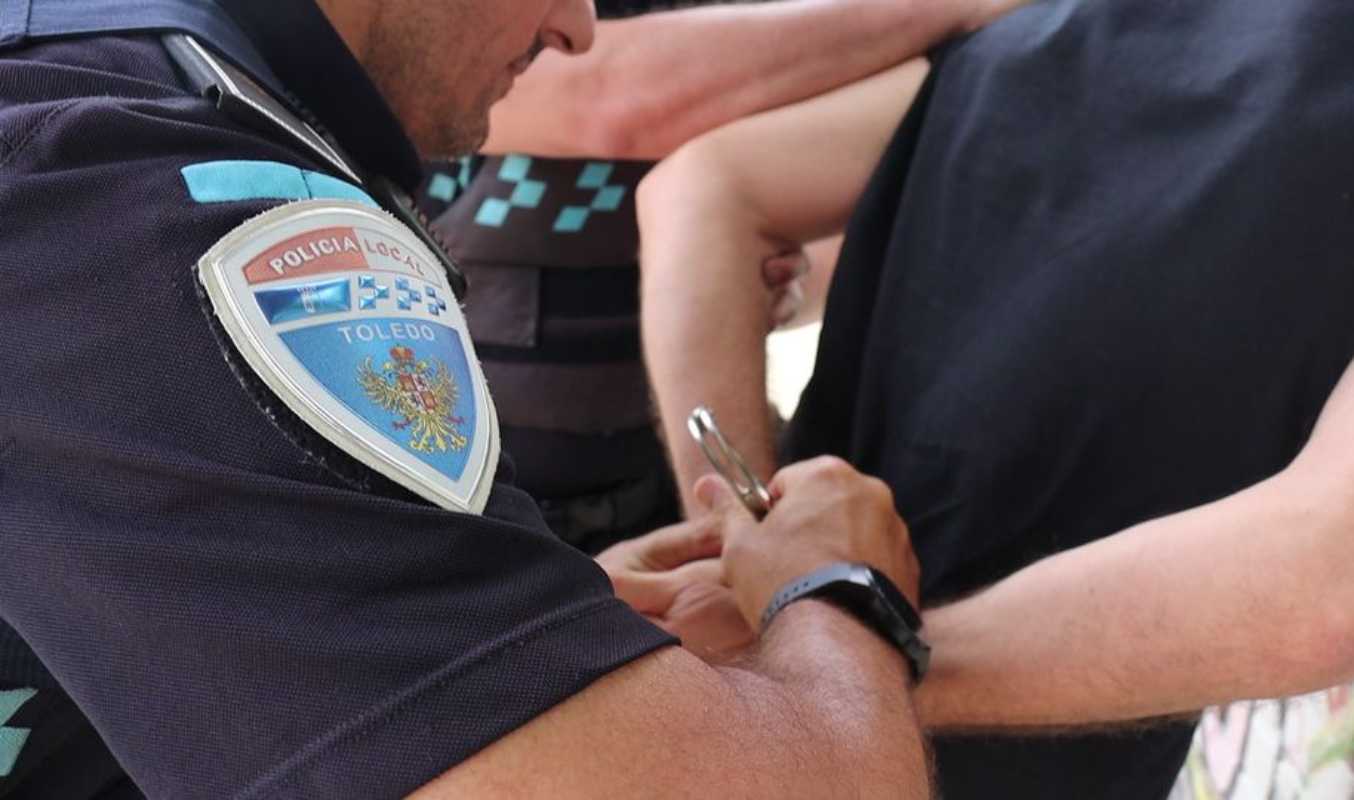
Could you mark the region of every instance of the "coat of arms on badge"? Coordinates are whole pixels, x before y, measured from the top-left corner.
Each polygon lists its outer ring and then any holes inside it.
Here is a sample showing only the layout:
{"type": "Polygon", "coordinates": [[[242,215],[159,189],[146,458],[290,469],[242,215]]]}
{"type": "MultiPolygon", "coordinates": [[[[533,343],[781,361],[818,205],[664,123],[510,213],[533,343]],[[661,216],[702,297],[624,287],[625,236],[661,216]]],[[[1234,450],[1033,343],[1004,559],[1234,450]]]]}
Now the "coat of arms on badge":
{"type": "Polygon", "coordinates": [[[464,449],[469,441],[458,429],[467,421],[452,414],[459,392],[454,378],[444,364],[417,359],[413,348],[399,346],[389,350],[390,359],[385,361],[378,372],[373,366],[373,359],[369,356],[359,368],[358,379],[370,400],[396,416],[392,425],[396,430],[409,431],[409,447],[419,453],[443,452],[464,449]]]}
{"type": "Polygon", "coordinates": [[[497,418],[464,319],[440,264],[411,231],[380,210],[343,202],[310,201],[281,206],[246,223],[223,239],[199,263],[199,276],[221,325],[250,369],[296,415],[327,440],[368,467],[445,508],[480,513],[487,501],[500,451],[497,418]]]}

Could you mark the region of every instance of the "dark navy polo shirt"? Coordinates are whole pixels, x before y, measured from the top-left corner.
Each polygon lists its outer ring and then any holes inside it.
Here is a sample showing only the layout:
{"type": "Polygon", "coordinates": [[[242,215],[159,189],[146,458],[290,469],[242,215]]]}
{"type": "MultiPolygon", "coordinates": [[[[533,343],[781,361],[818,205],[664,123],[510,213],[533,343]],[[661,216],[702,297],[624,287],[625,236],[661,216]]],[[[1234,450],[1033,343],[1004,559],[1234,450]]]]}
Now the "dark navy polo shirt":
{"type": "MultiPolygon", "coordinates": [[[[1049,0],[1021,9],[949,48],[884,159],[852,223],[829,301],[817,368],[789,437],[790,458],[835,452],[890,483],[919,550],[926,601],[934,604],[980,588],[1036,560],[1151,519],[1223,497],[1277,472],[1299,451],[1334,383],[1354,356],[1354,64],[1354,6],[1317,0],[1139,3],[1132,0],[1049,0]]],[[[1008,798],[1140,800],[1165,797],[1187,750],[1192,726],[1174,725],[1141,732],[1047,738],[944,738],[935,747],[946,800],[1008,798]]]]}
{"type": "Polygon", "coordinates": [[[617,601],[602,570],[548,533],[531,498],[504,482],[496,485],[482,517],[450,513],[395,492],[365,491],[331,473],[262,413],[223,357],[196,289],[196,260],[226,233],[279,201],[195,202],[180,171],[191,164],[227,160],[269,161],[325,172],[302,148],[237,123],[190,91],[154,34],[32,41],[0,52],[0,369],[0,620],[0,724],[23,735],[0,732],[0,795],[88,798],[100,786],[57,792],[56,776],[93,768],[62,740],[47,743],[44,726],[79,709],[141,789],[153,797],[395,797],[407,793],[611,671],[672,640],[617,601]],[[73,700],[43,717],[43,697],[73,700]]]}

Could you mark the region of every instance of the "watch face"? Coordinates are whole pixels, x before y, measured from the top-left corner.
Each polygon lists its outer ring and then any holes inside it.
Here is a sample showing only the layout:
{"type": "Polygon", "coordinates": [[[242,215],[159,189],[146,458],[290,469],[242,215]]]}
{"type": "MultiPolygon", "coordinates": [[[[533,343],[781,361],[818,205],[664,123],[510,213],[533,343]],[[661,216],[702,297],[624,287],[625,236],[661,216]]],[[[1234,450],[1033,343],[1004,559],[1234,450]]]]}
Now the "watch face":
{"type": "Polygon", "coordinates": [[[907,626],[910,632],[914,633],[920,630],[922,626],[922,622],[916,610],[903,594],[896,587],[889,579],[876,569],[868,568],[870,583],[881,596],[882,600],[898,615],[907,626]]]}
{"type": "Polygon", "coordinates": [[[886,633],[903,652],[910,663],[914,681],[920,682],[929,668],[931,648],[918,634],[923,624],[916,610],[901,592],[882,573],[870,568],[870,580],[876,604],[876,619],[889,628],[886,633]]]}

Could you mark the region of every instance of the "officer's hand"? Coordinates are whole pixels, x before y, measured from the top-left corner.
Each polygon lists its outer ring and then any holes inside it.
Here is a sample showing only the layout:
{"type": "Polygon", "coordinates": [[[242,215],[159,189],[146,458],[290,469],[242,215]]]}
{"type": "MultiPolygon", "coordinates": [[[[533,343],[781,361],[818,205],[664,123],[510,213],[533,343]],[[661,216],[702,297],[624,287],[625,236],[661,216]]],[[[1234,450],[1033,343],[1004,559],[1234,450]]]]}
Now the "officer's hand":
{"type": "Polygon", "coordinates": [[[710,515],[662,529],[642,537],[617,544],[597,557],[597,561],[607,572],[619,597],[656,624],[681,638],[685,647],[707,661],[723,659],[746,647],[755,638],[739,612],[731,591],[722,581],[722,564],[718,557],[722,547],[722,517],[710,515]]]}
{"type": "Polygon", "coordinates": [[[741,613],[754,629],[774,594],[790,581],[832,562],[864,562],[885,573],[916,606],[920,572],[906,525],[895,511],[891,490],[882,481],[862,475],[839,458],[823,457],[784,468],[768,484],[776,503],[761,524],[726,499],[720,501],[725,521],[722,561],[741,613]]]}
{"type": "Polygon", "coordinates": [[[721,518],[707,516],[660,529],[641,537],[621,542],[601,553],[596,559],[611,579],[617,595],[639,612],[651,617],[660,617],[668,611],[680,590],[694,579],[704,576],[710,567],[695,567],[696,562],[718,558],[722,550],[721,518]]]}
{"type": "Polygon", "coordinates": [[[804,279],[810,271],[811,263],[803,248],[773,256],[764,262],[762,268],[763,281],[771,294],[769,330],[773,330],[787,324],[797,316],[805,302],[804,279]]]}
{"type": "Polygon", "coordinates": [[[678,589],[668,610],[657,623],[682,639],[683,646],[707,662],[716,662],[728,660],[755,642],[757,633],[746,623],[738,607],[732,590],[722,582],[723,564],[716,558],[689,565],[688,582],[678,589]]]}

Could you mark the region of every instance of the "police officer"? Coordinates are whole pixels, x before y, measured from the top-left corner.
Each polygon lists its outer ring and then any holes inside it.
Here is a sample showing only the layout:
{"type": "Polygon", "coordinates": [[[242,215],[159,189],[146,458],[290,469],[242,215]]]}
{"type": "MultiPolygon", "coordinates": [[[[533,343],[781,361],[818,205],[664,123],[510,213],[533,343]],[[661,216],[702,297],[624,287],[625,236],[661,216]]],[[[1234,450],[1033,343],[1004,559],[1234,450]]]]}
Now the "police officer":
{"type": "MultiPolygon", "coordinates": [[[[0,793],[18,797],[134,796],[118,764],[149,797],[643,796],[713,791],[738,796],[925,796],[926,767],[906,691],[927,664],[906,595],[915,597],[916,567],[886,489],[833,460],[808,461],[777,476],[778,508],[760,525],[730,506],[705,522],[699,549],[722,557],[740,613],[765,631],[761,650],[737,670],[707,668],[615,596],[602,570],[552,536],[501,456],[497,416],[459,309],[465,283],[413,213],[408,197],[421,178],[415,143],[432,152],[467,151],[483,139],[487,109],[542,47],[578,52],[589,47],[593,16],[587,0],[430,4],[407,0],[125,3],[114,0],[34,0],[0,7],[0,294],[0,371],[0,620],[0,793]],[[93,726],[113,758],[90,759],[93,726]]],[[[661,620],[677,599],[664,581],[643,581],[646,614],[661,620]]],[[[657,537],[649,561],[699,555],[657,537]]]]}
{"type": "Polygon", "coordinates": [[[678,519],[679,508],[667,459],[658,437],[641,350],[638,315],[639,247],[633,192],[652,164],[686,139],[747,114],[790,103],[876,72],[910,55],[938,23],[899,4],[838,0],[806,3],[726,4],[604,0],[597,7],[604,20],[596,49],[580,60],[549,59],[495,108],[486,157],[440,166],[431,173],[422,201],[434,225],[477,289],[467,314],[489,383],[496,391],[504,441],[516,460],[518,483],[538,500],[552,529],[589,553],[678,519]]]}

